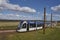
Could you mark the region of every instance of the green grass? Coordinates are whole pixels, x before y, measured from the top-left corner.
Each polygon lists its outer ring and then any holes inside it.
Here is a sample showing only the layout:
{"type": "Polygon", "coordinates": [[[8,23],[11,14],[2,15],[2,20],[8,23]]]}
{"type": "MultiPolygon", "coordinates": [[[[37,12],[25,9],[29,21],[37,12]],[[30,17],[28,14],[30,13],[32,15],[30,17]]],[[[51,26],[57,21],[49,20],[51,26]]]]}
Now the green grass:
{"type": "Polygon", "coordinates": [[[57,26],[60,26],[60,23],[57,23],[57,26]]]}
{"type": "Polygon", "coordinates": [[[0,40],[60,40],[60,28],[54,28],[50,29],[52,28],[48,28],[47,27],[46,32],[44,35],[43,32],[44,31],[40,30],[30,32],[20,33],[4,33],[0,34],[0,40]]]}
{"type": "Polygon", "coordinates": [[[4,22],[6,21],[2,22],[0,20],[0,30],[3,29],[16,29],[19,23],[20,22],[10,22],[12,21],[4,22]]]}
{"type": "Polygon", "coordinates": [[[16,26],[4,26],[0,27],[0,30],[9,30],[10,29],[11,30],[16,29],[18,25],[14,25],[16,26]]]}
{"type": "MultiPolygon", "coordinates": [[[[44,35],[42,30],[39,30],[30,32],[20,33],[14,32],[16,33],[1,33],[0,36],[0,40],[60,40],[60,28],[47,28],[45,33],[44,35]]],[[[0,22],[0,30],[3,29],[16,29],[18,25],[19,22],[0,22]]],[[[58,27],[60,24],[59,22],[58,27]]]]}

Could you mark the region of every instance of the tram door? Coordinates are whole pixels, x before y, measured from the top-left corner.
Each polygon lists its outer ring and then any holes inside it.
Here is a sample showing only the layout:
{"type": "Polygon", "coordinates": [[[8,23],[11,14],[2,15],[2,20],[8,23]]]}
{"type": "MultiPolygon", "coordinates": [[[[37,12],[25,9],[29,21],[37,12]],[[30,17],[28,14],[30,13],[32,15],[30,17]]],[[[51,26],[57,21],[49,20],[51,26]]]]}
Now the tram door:
{"type": "Polygon", "coordinates": [[[29,22],[27,25],[27,31],[29,31],[29,22]]]}

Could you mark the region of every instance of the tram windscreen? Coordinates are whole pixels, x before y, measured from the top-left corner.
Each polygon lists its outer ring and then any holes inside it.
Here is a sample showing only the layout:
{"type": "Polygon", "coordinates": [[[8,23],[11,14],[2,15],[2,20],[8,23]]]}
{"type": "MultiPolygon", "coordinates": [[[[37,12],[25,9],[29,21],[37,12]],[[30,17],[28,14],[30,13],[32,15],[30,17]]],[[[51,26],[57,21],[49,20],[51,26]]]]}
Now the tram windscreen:
{"type": "Polygon", "coordinates": [[[22,28],[26,28],[26,23],[22,25],[22,28]]]}

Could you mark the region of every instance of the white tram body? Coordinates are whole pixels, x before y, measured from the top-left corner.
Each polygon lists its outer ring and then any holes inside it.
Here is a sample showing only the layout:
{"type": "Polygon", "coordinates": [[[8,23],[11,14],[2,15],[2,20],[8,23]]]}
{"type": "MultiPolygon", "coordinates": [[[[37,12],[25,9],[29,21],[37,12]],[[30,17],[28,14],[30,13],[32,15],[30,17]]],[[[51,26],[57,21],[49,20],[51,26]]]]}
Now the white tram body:
{"type": "MultiPolygon", "coordinates": [[[[43,28],[43,24],[45,23],[38,21],[20,21],[19,26],[18,24],[17,32],[25,32],[29,30],[30,31],[41,29],[43,28]],[[27,28],[28,28],[28,29],[27,30],[27,28]]],[[[51,23],[46,23],[49,25],[51,23]]]]}

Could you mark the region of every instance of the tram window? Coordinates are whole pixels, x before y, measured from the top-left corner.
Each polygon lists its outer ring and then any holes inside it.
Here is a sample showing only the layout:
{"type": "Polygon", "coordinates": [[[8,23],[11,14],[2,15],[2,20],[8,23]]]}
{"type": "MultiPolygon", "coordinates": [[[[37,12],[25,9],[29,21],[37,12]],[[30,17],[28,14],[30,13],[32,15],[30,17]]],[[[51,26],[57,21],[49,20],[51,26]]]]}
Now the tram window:
{"type": "Polygon", "coordinates": [[[36,27],[36,24],[30,24],[30,28],[36,27]]]}
{"type": "Polygon", "coordinates": [[[37,27],[39,27],[43,26],[43,24],[38,24],[37,27]]]}

